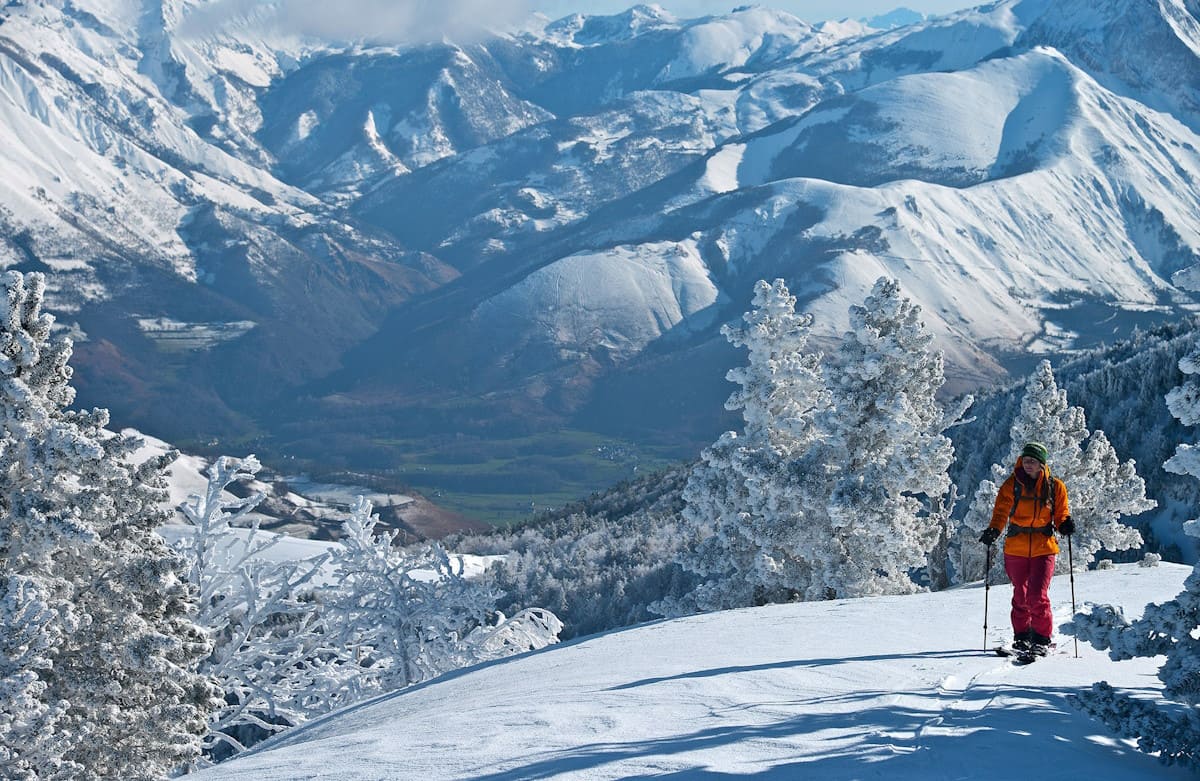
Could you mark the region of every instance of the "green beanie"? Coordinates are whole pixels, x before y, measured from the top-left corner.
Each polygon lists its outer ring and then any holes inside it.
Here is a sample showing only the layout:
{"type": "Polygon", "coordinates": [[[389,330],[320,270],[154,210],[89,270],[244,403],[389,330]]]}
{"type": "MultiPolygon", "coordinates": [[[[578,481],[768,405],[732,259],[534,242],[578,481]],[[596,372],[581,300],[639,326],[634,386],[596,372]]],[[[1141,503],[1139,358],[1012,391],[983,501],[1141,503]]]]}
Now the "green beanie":
{"type": "Polygon", "coordinates": [[[1047,448],[1043,444],[1036,442],[1031,442],[1024,445],[1020,455],[1022,457],[1032,457],[1036,459],[1044,465],[1048,463],[1048,453],[1047,448]]]}

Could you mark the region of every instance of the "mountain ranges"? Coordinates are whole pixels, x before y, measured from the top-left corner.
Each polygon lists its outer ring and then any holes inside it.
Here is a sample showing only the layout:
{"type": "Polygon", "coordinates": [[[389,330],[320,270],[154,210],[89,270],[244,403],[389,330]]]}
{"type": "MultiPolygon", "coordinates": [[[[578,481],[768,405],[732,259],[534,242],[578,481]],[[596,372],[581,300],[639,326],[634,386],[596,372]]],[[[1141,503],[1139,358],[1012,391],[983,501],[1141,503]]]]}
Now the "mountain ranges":
{"type": "Polygon", "coordinates": [[[110,408],[114,420],[187,447],[413,484],[430,492],[517,495],[507,510],[458,507],[491,519],[566,487],[581,493],[644,466],[690,456],[737,421],[724,411],[725,371],[742,359],[719,332],[748,308],[754,281],[782,277],[814,318],[818,346],[831,344],[879,275],[897,277],[945,352],[951,394],[1018,376],[1038,358],[1075,352],[1196,311],[1196,298],[1183,284],[1200,246],[1200,4],[1193,0],[1009,0],[882,31],[856,21],[811,25],[785,13],[755,6],[701,19],[678,19],[653,5],[610,16],[535,17],[521,28],[474,42],[345,43],[284,32],[250,13],[215,26],[193,23],[214,5],[190,0],[11,0],[0,12],[0,265],[48,274],[48,307],[74,341],[79,403],[110,408]]]}

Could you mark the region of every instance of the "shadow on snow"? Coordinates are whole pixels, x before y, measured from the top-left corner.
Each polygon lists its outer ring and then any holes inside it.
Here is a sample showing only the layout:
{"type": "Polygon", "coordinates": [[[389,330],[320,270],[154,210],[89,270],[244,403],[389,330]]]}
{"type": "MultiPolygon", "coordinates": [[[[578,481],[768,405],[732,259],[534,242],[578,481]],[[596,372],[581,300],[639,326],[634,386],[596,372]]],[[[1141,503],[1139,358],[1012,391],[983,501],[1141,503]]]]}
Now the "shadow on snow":
{"type": "MultiPolygon", "coordinates": [[[[1174,775],[1154,759],[1107,738],[1108,729],[1076,711],[1067,701],[1077,688],[1029,688],[1006,685],[972,685],[961,691],[868,691],[797,702],[801,706],[833,705],[846,709],[835,713],[800,714],[769,723],[718,726],[673,736],[615,743],[594,743],[546,753],[524,764],[468,777],[471,781],[531,781],[599,770],[605,766],[630,760],[654,767],[640,775],[616,775],[616,767],[603,772],[606,777],[636,779],[791,781],[804,778],[827,780],[874,778],[968,779],[984,781],[1052,775],[1058,781],[1107,777],[1164,779],[1174,775]],[[704,758],[674,756],[717,749],[722,763],[729,763],[729,747],[740,743],[758,744],[748,751],[745,772],[718,771],[700,764],[704,758]],[[779,741],[774,761],[761,744],[779,741]],[[997,696],[1012,698],[1002,708],[988,708],[997,696]]],[[[690,678],[753,670],[840,663],[846,660],[809,660],[744,668],[723,668],[675,677],[690,678]]],[[[648,679],[620,689],[670,679],[648,679]]],[[[943,652],[920,656],[952,656],[962,652],[943,652]]]]}
{"type": "Polygon", "coordinates": [[[677,675],[643,679],[612,687],[608,691],[616,691],[635,688],[674,680],[697,679],[707,678],[730,674],[738,674],[777,669],[812,668],[861,662],[878,662],[903,659],[915,659],[953,658],[985,655],[981,649],[969,649],[908,653],[887,654],[819,659],[805,659],[744,666],[734,666],[694,671],[677,675]]]}

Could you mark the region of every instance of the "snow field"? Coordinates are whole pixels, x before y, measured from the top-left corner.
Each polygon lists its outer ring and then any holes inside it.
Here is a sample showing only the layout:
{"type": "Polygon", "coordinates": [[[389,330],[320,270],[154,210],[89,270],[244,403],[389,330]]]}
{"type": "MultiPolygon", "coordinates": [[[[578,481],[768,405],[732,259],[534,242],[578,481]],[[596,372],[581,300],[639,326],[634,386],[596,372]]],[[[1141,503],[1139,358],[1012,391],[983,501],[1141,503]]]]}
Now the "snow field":
{"type": "MultiPolygon", "coordinates": [[[[1119,687],[1156,689],[1155,659],[1116,663],[1083,643],[1074,659],[1071,638],[1058,636],[1058,652],[1028,667],[1018,667],[982,649],[983,588],[978,584],[938,593],[783,605],[729,611],[641,625],[444,676],[427,684],[387,695],[301,726],[227,764],[203,771],[194,778],[269,781],[312,779],[482,779],[751,778],[1011,779],[1052,772],[1055,779],[1181,779],[1187,776],[1113,738],[1103,725],[1071,708],[1069,695],[1103,679],[1119,687]]],[[[1076,573],[1076,595],[1081,600],[1121,603],[1132,618],[1146,603],[1174,598],[1190,569],[1176,564],[1148,569],[1125,564],[1114,570],[1076,573]]],[[[990,589],[989,647],[1008,638],[1008,587],[1006,583],[990,589]]],[[[1070,616],[1070,579],[1058,575],[1051,590],[1059,622],[1070,616]]]]}

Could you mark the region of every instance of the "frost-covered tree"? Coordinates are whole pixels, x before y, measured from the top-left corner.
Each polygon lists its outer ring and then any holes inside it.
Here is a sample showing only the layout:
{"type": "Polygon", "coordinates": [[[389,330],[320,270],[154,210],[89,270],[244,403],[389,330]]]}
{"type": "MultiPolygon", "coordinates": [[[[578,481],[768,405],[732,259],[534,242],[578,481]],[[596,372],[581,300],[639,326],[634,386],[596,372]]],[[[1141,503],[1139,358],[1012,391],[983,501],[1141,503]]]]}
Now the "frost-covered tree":
{"type": "MultiPolygon", "coordinates": [[[[1200,770],[1200,637],[1200,563],[1185,581],[1185,590],[1170,602],[1148,605],[1140,619],[1131,622],[1125,618],[1120,608],[1108,605],[1095,607],[1089,614],[1080,614],[1064,629],[1108,652],[1114,660],[1164,655],[1167,659],[1158,672],[1166,702],[1131,696],[1101,682],[1077,699],[1084,709],[1100,718],[1120,734],[1136,738],[1141,749],[1157,753],[1162,761],[1200,770]]],[[[1200,343],[1178,363],[1188,379],[1166,396],[1169,410],[1183,425],[1194,426],[1200,422],[1200,347],[1200,343]]],[[[1169,472],[1200,478],[1200,447],[1182,442],[1164,466],[1169,472]]],[[[1189,520],[1183,527],[1188,534],[1200,538],[1200,520],[1189,520]]]]}
{"type": "Polygon", "coordinates": [[[201,668],[220,682],[224,704],[215,715],[204,744],[208,756],[219,759],[273,734],[358,699],[361,689],[355,649],[343,647],[326,633],[319,604],[312,596],[328,554],[298,559],[278,552],[282,537],[261,532],[256,522],[247,528],[237,526],[264,498],[259,492],[238,500],[225,490],[233,482],[252,478],[261,466],[252,455],[244,459],[220,457],[210,465],[205,493],[191,496],[180,508],[191,524],[190,532],[180,540],[177,547],[189,565],[189,576],[199,592],[198,622],[211,634],[215,644],[201,668]]]}
{"type": "MultiPolygon", "coordinates": [[[[961,581],[982,577],[984,549],[977,541],[979,534],[990,520],[997,489],[1014,469],[1019,452],[1026,442],[1037,441],[1047,445],[1051,473],[1063,481],[1067,487],[1071,514],[1077,529],[1070,542],[1076,566],[1087,567],[1101,550],[1117,551],[1140,547],[1142,537],[1135,528],[1121,523],[1119,519],[1153,508],[1157,503],[1145,497],[1145,485],[1132,460],[1121,462],[1103,431],[1088,432],[1084,409],[1069,405],[1066,391],[1058,387],[1049,361],[1042,361],[1028,379],[1018,416],[1011,425],[1009,449],[1004,463],[992,465],[991,479],[982,482],[958,536],[961,581]]],[[[1056,569],[1062,573],[1069,567],[1068,557],[1064,555],[1057,560],[1056,569]]]]}
{"type": "Polygon", "coordinates": [[[1138,474],[1134,460],[1120,461],[1114,448],[1103,431],[1094,430],[1083,450],[1075,472],[1063,471],[1067,475],[1072,518],[1076,520],[1077,530],[1070,541],[1077,566],[1085,567],[1095,562],[1101,551],[1119,551],[1140,548],[1144,541],[1137,528],[1121,522],[1121,518],[1135,515],[1157,507],[1157,502],[1146,497],[1145,482],[1138,474]]]}
{"type": "Polygon", "coordinates": [[[178,543],[200,595],[199,621],[215,637],[215,647],[202,667],[220,681],[225,700],[205,744],[210,757],[220,759],[272,734],[374,694],[414,684],[459,667],[555,643],[562,625],[550,611],[524,610],[507,620],[492,610],[496,594],[463,576],[463,564],[436,545],[408,552],[393,546],[394,534],[375,534],[377,519],[360,496],[342,527],[342,540],[323,555],[297,558],[280,549],[286,538],[261,532],[256,522],[239,527],[264,496],[259,492],[239,499],[226,490],[233,482],[251,479],[261,467],[251,455],[243,459],[220,457],[209,467],[207,489],[181,506],[192,528],[178,543]]]}
{"type": "Polygon", "coordinates": [[[864,305],[851,308],[851,328],[825,371],[819,355],[804,353],[812,317],[795,315],[794,300],[780,281],[756,286],[755,310],[745,315],[746,327],[725,332],[732,343],[749,348],[749,365],[730,372],[729,379],[741,385],[726,407],[742,410],[746,425],[743,437],[729,432],[703,454],[684,491],[684,517],[700,531],[693,555],[684,558],[684,566],[707,579],[694,595],[698,608],[710,609],[783,598],[820,598],[906,592],[915,589],[914,570],[944,571],[945,561],[931,562],[930,556],[945,548],[947,472],[954,450],[943,432],[958,419],[970,400],[948,413],[935,398],[944,381],[942,355],[930,349],[932,339],[919,318],[920,308],[901,295],[897,281],[879,279],[864,305]]]}
{"type": "Polygon", "coordinates": [[[41,311],[44,283],[42,275],[9,272],[0,277],[0,611],[3,658],[0,674],[6,697],[0,707],[0,766],[17,778],[78,777],[156,779],[196,757],[218,691],[195,669],[211,646],[192,618],[196,598],[182,575],[182,563],[155,531],[166,519],[164,473],[173,454],[136,463],[137,439],[108,432],[106,410],[73,411],[69,339],[51,339],[52,317],[41,311]]]}
{"type": "Polygon", "coordinates": [[[69,746],[69,737],[57,727],[67,708],[66,702],[46,702],[46,685],[37,672],[52,667],[51,652],[62,636],[61,617],[44,598],[37,579],[26,576],[14,575],[7,578],[0,607],[0,710],[0,735],[4,736],[0,749],[0,777],[14,781],[33,781],[49,779],[73,779],[83,774],[83,767],[64,758],[69,746]]]}
{"type": "Polygon", "coordinates": [[[804,458],[812,463],[808,476],[825,470],[827,510],[804,527],[802,556],[812,562],[813,572],[804,594],[809,599],[912,592],[916,587],[911,573],[928,565],[927,558],[942,538],[942,514],[934,511],[950,488],[948,469],[955,453],[945,430],[959,418],[969,399],[949,415],[935,397],[944,383],[943,355],[931,349],[932,337],[920,319],[920,307],[902,295],[898,281],[879,278],[863,305],[850,307],[850,328],[828,367],[830,405],[819,419],[824,441],[804,458]]]}
{"type": "Polygon", "coordinates": [[[547,610],[529,609],[507,619],[493,610],[498,595],[487,586],[464,577],[462,558],[451,557],[439,544],[406,550],[393,546],[395,533],[375,534],[377,520],[369,503],[360,496],[342,527],[342,540],[331,561],[335,583],[321,591],[328,631],[340,646],[353,649],[370,687],[386,691],[417,683],[454,669],[514,653],[536,649],[556,642],[562,624],[547,610]]]}
{"type": "MultiPolygon", "coordinates": [[[[955,531],[951,545],[953,553],[954,573],[952,579],[957,582],[966,582],[983,579],[987,568],[987,548],[978,541],[984,529],[990,524],[994,502],[1001,484],[1006,477],[1000,476],[1000,483],[994,481],[996,468],[993,464],[993,478],[981,480],[963,519],[955,531]]],[[[995,583],[1003,574],[1003,556],[993,547],[991,569],[988,575],[995,583]]]]}
{"type": "Polygon", "coordinates": [[[752,310],[744,314],[742,327],[726,325],[722,332],[733,345],[747,348],[748,364],[728,371],[727,378],[739,386],[726,403],[726,409],[742,411],[744,433],[728,432],[703,452],[684,489],[684,518],[697,542],[681,560],[682,566],[703,580],[692,596],[693,604],[682,604],[672,612],[683,612],[692,607],[709,610],[789,598],[807,579],[807,563],[795,555],[796,533],[806,516],[805,497],[794,469],[796,458],[814,443],[818,435],[812,424],[814,414],[827,403],[818,354],[805,352],[812,322],[811,315],[795,313],[795,299],[780,278],[773,283],[757,282],[752,310]]]}

